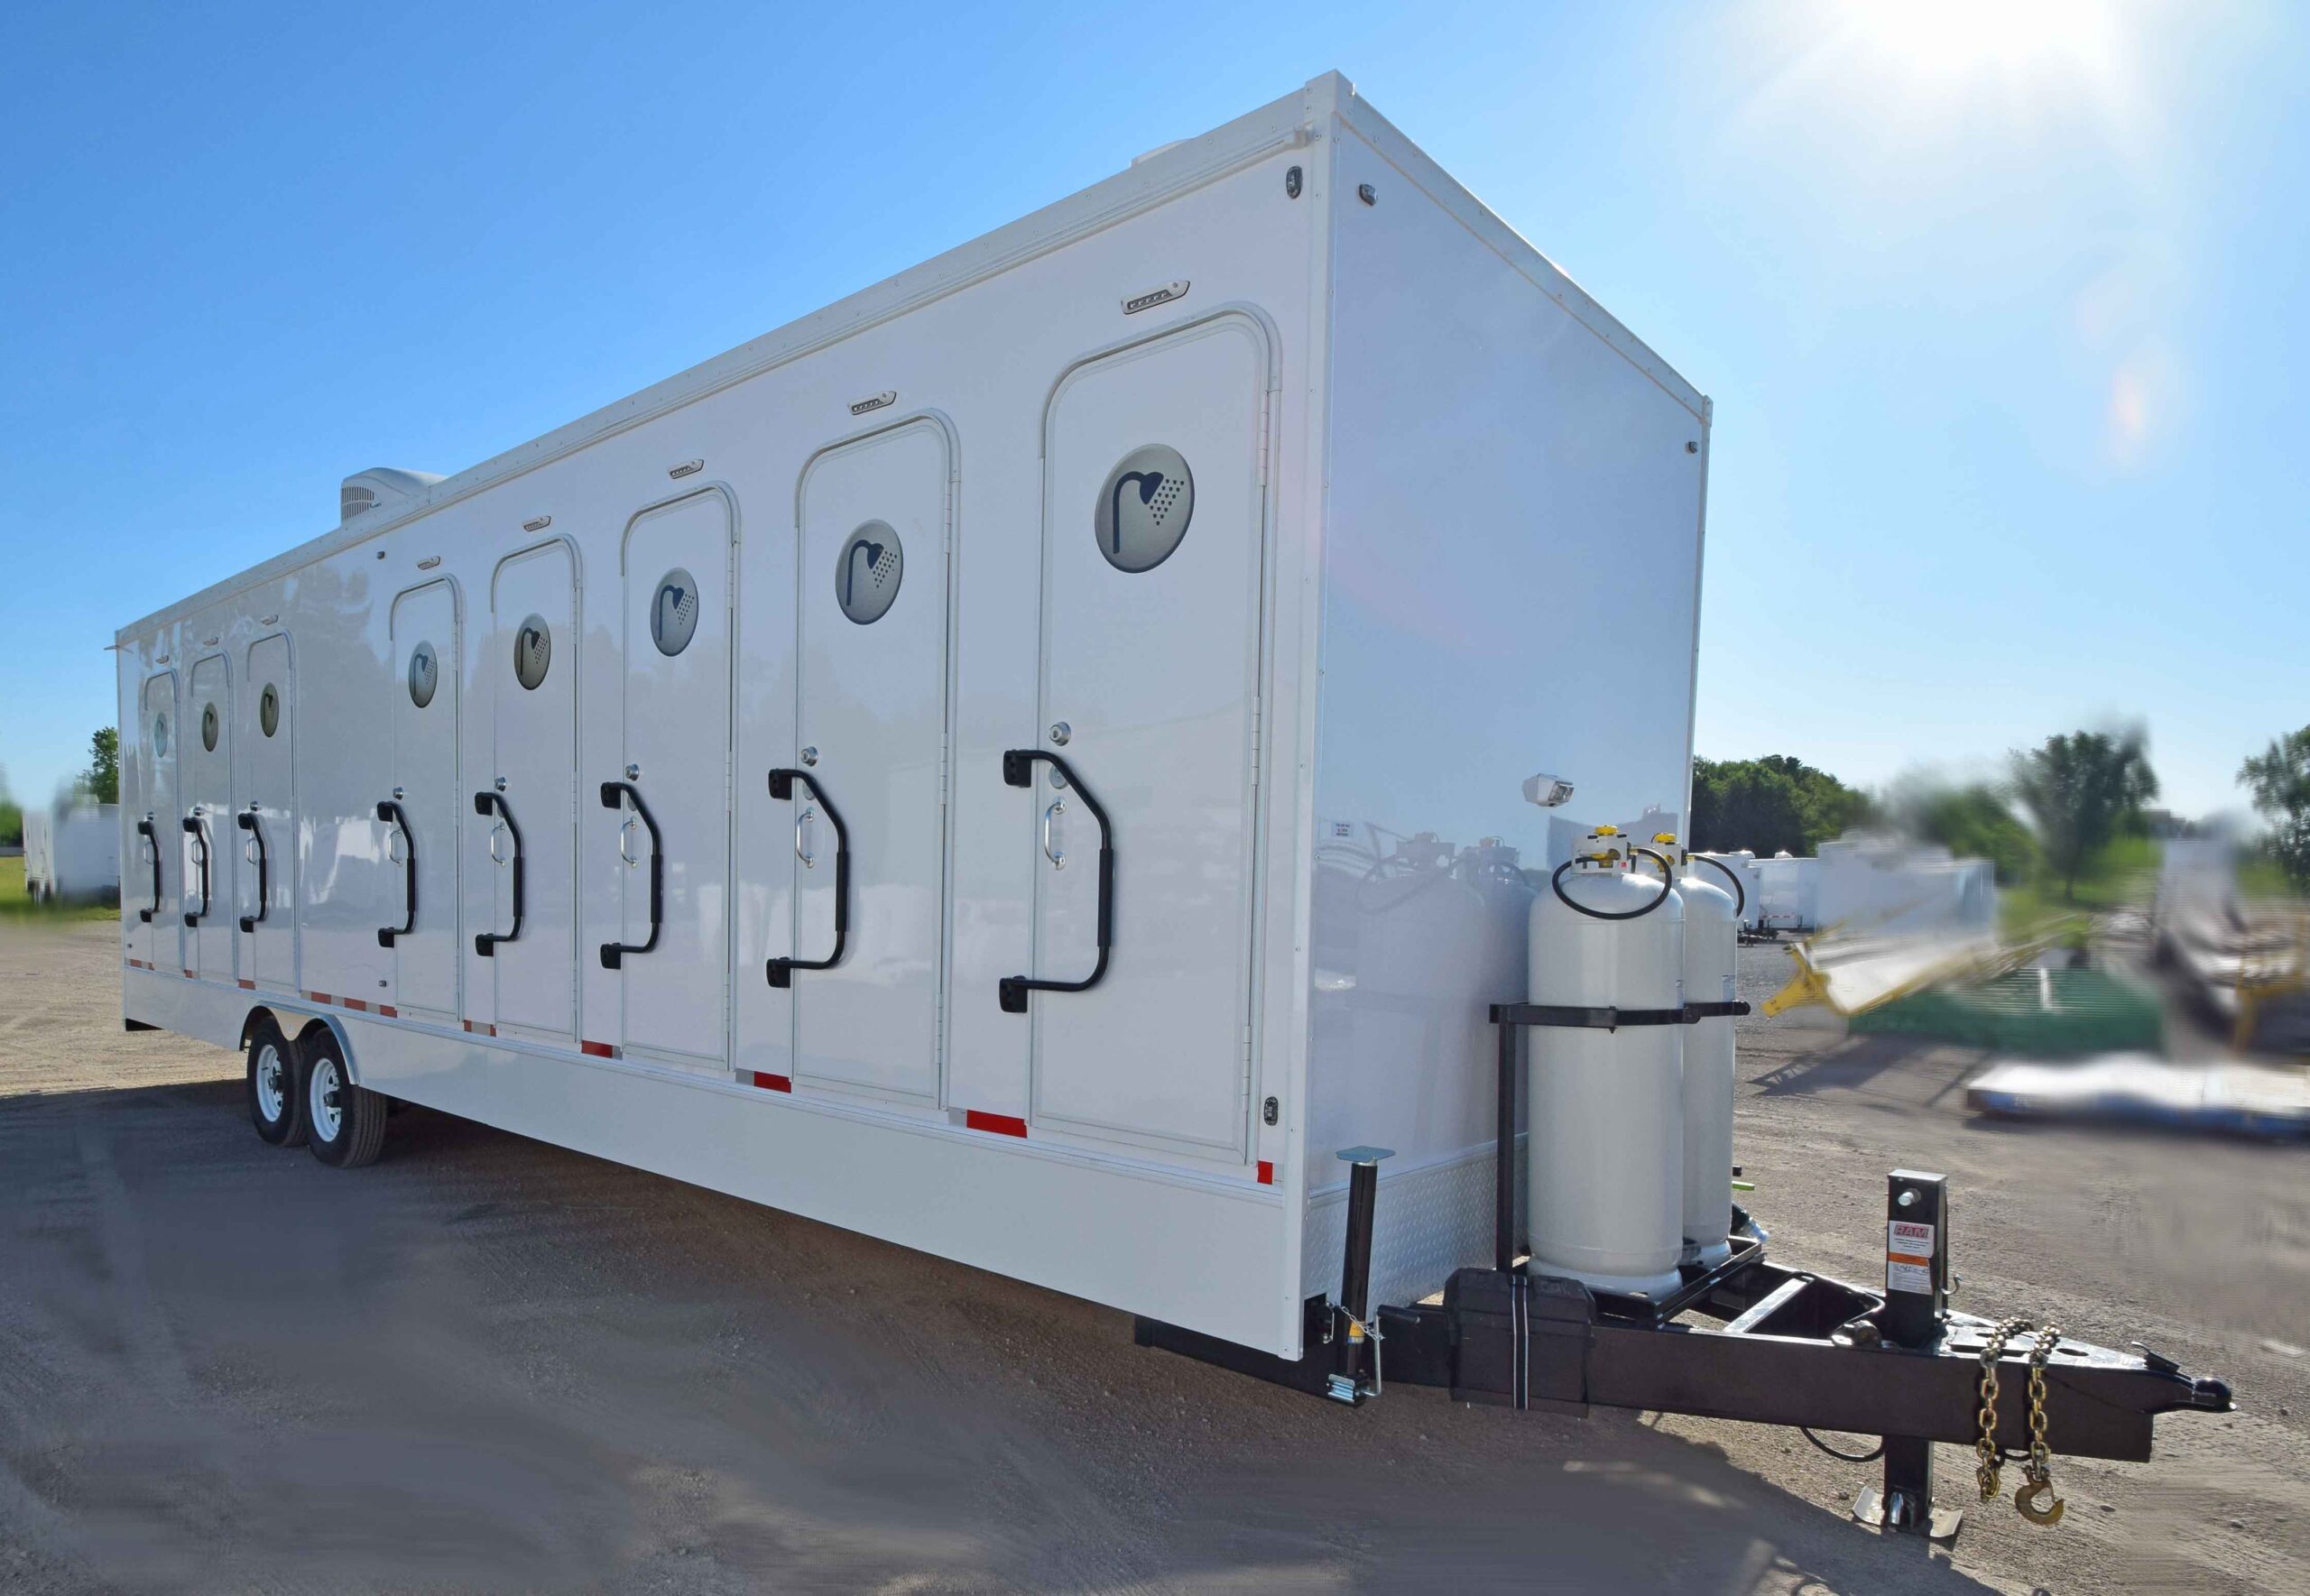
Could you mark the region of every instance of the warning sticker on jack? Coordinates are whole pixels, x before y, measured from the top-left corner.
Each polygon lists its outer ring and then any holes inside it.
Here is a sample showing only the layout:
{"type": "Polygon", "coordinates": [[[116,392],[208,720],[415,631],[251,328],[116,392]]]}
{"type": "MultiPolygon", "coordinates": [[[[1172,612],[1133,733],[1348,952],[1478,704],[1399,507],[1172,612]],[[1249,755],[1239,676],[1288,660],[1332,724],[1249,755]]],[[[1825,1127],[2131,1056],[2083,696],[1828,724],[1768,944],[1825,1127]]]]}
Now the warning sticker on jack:
{"type": "Polygon", "coordinates": [[[1892,1220],[1888,1222],[1887,1261],[1887,1289],[1927,1293],[1933,1289],[1931,1264],[1936,1235],[1936,1225],[1911,1221],[1892,1220]]]}

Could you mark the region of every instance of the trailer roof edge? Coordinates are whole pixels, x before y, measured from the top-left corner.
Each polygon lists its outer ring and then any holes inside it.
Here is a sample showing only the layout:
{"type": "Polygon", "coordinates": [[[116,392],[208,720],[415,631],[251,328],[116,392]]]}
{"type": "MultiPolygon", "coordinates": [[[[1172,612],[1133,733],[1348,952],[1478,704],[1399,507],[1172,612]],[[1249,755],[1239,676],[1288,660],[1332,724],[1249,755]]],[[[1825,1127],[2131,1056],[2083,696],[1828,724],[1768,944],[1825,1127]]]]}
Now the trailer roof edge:
{"type": "Polygon", "coordinates": [[[1106,179],[450,476],[383,512],[373,512],[119,627],[116,639],[124,641],[194,613],[254,584],[289,574],[620,432],[653,420],[1095,233],[1271,154],[1309,142],[1310,126],[1335,106],[1343,79],[1329,72],[1293,92],[1205,134],[1170,146],[1106,179]]]}
{"type": "Polygon", "coordinates": [[[1344,76],[1334,70],[1220,127],[1170,146],[1099,182],[446,478],[400,504],[365,514],[117,628],[116,644],[204,609],[251,586],[292,573],[614,435],[859,333],[1197,189],[1276,152],[1310,143],[1315,126],[1335,115],[1592,331],[1705,421],[1708,401],[1550,261],[1455,180],[1360,96],[1344,76]]]}
{"type": "Polygon", "coordinates": [[[1344,93],[1337,108],[1341,119],[1390,163],[1590,331],[1705,423],[1711,420],[1712,401],[1653,349],[1636,336],[1548,257],[1437,162],[1344,80],[1344,93]]]}

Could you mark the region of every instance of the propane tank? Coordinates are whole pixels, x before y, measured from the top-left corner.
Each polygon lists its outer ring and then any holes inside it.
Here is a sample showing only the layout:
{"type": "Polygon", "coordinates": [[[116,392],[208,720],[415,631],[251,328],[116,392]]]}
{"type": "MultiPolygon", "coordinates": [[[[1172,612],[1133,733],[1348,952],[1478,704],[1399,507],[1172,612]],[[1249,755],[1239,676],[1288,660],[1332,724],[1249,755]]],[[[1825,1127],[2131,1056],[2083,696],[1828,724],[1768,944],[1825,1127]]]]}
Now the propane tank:
{"type": "MultiPolygon", "coordinates": [[[[1681,1024],[1602,1028],[1541,1026],[1529,1031],[1529,1226],[1533,1271],[1577,1278],[1597,1289],[1660,1295],[1677,1287],[1683,1236],[1681,1024]]],[[[1631,852],[1613,826],[1598,826],[1535,899],[1529,914],[1529,1001],[1537,1005],[1664,1011],[1681,1008],[1683,909],[1666,877],[1631,873],[1631,852]]]]}
{"type": "MultiPolygon", "coordinates": [[[[1712,1267],[1730,1256],[1732,1107],[1736,1070],[1733,1024],[1731,1016],[1709,1016],[1685,1029],[1682,1045],[1684,1261],[1712,1267]]],[[[1684,912],[1682,973],[1684,1001],[1697,1004],[1734,1001],[1736,994],[1735,961],[1741,912],[1740,884],[1728,868],[1686,852],[1674,890],[1684,912]],[[1735,891],[1726,891],[1719,881],[1730,881],[1735,891]]],[[[1674,837],[1663,835],[1654,839],[1673,858],[1674,837]]]]}

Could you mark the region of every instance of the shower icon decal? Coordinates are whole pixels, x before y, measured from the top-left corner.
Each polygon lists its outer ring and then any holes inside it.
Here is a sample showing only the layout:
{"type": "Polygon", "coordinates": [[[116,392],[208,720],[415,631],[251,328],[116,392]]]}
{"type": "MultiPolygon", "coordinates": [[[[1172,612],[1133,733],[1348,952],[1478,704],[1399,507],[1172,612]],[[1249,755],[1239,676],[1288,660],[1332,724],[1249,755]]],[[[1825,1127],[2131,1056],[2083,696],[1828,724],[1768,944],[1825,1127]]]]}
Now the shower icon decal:
{"type": "Polygon", "coordinates": [[[532,613],[522,621],[515,633],[514,667],[518,682],[525,690],[534,690],[541,685],[549,671],[551,654],[551,633],[542,615],[532,613]]]}
{"type": "Polygon", "coordinates": [[[1177,549],[1187,528],[1194,508],[1194,483],[1185,459],[1175,448],[1148,444],[1128,453],[1109,473],[1095,512],[1095,534],[1101,555],[1117,569],[1134,574],[1154,569],[1177,549]]]}
{"type": "Polygon", "coordinates": [[[675,567],[660,578],[651,608],[651,629],[652,640],[661,653],[670,658],[682,652],[694,637],[699,617],[700,601],[698,584],[686,568],[675,567]]]}
{"type": "Polygon", "coordinates": [[[857,527],[843,544],[835,572],[836,599],[844,614],[855,624],[869,624],[880,619],[891,609],[902,580],[903,552],[897,532],[886,521],[870,521],[857,527]]]}
{"type": "Polygon", "coordinates": [[[439,680],[438,657],[430,642],[420,641],[415,647],[410,659],[407,685],[410,697],[414,706],[420,709],[427,708],[434,697],[439,680]]]}

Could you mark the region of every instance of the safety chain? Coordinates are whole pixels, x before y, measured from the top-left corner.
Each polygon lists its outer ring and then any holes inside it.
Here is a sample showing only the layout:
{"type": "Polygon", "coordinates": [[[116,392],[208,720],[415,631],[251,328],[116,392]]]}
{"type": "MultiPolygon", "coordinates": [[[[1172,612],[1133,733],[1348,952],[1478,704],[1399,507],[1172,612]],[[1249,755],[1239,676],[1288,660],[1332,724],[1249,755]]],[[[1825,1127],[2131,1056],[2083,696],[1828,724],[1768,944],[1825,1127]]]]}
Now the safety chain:
{"type": "Polygon", "coordinates": [[[2042,1329],[2029,1355],[2029,1456],[2024,1471],[2026,1484],[2016,1490],[2015,1500],[2018,1510],[2032,1523],[2048,1527],[2059,1522],[2066,1508],[2063,1499],[2052,1494],[2051,1452],[2047,1441],[2047,1420],[2045,1369],[2061,1338],[2058,1327],[2050,1324],[2042,1329]],[[2049,1498],[2050,1506],[2039,1506],[2041,1499],[2049,1498]]]}
{"type": "MultiPolygon", "coordinates": [[[[2029,1443],[2024,1484],[2014,1493],[2017,1510],[2030,1522],[2049,1527],[2061,1521],[2066,1504],[2056,1496],[2047,1507],[2038,1503],[2052,1493],[2051,1451],[2047,1440],[2047,1419],[2045,1368],[2061,1339],[2059,1328],[2049,1324],[2039,1330],[2028,1356],[2029,1443]]],[[[2003,1457],[1995,1437],[1998,1425],[1999,1366],[2010,1339],[2037,1327],[2018,1315],[2000,1323],[1989,1333],[1981,1358],[1977,1480],[1982,1502],[1992,1500],[2000,1494],[2003,1457]]]]}
{"type": "Polygon", "coordinates": [[[2000,1490],[2002,1459],[1995,1438],[1998,1423],[1996,1407],[2000,1390],[1998,1370],[2008,1340],[2029,1327],[2027,1321],[2017,1316],[2001,1322],[1991,1330],[1981,1354],[1979,1423],[1977,1477],[1981,1501],[1994,1500],[2000,1490]]]}

